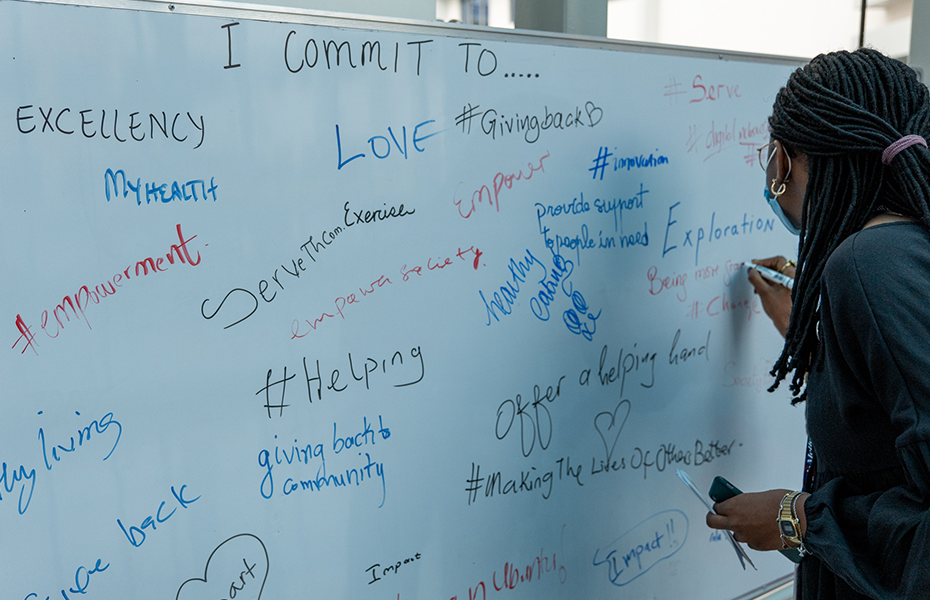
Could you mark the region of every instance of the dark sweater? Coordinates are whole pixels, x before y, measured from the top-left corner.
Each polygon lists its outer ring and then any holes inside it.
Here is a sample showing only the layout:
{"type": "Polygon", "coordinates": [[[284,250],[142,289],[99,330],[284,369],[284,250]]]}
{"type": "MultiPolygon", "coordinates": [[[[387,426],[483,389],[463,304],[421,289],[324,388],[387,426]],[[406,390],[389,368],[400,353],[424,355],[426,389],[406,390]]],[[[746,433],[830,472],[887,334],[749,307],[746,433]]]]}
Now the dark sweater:
{"type": "Polygon", "coordinates": [[[805,510],[808,524],[805,544],[812,554],[800,563],[799,586],[802,600],[877,598],[930,598],[930,234],[914,221],[876,225],[856,233],[843,242],[827,261],[822,284],[820,336],[825,349],[823,370],[816,369],[808,377],[807,425],[816,460],[816,477],[805,510]]]}

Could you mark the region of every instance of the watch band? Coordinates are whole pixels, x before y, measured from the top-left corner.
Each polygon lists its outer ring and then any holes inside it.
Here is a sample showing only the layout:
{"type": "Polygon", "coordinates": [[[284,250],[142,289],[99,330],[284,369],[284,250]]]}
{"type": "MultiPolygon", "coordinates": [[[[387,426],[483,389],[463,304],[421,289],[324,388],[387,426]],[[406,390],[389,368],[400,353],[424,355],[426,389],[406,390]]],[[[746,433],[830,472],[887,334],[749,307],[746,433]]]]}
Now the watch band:
{"type": "Polygon", "coordinates": [[[777,521],[784,549],[802,546],[800,526],[799,521],[796,516],[794,508],[794,503],[801,492],[793,491],[785,495],[780,504],[777,521]]]}

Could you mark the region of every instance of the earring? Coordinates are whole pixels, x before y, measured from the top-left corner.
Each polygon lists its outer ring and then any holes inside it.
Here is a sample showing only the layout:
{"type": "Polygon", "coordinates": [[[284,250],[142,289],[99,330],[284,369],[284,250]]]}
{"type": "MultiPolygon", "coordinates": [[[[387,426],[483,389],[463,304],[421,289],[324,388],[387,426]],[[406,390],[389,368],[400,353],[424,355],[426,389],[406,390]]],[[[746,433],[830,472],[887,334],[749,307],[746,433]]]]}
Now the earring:
{"type": "Polygon", "coordinates": [[[775,189],[775,184],[776,180],[774,178],[770,187],[772,195],[777,198],[779,196],[785,193],[786,189],[786,184],[787,180],[782,183],[777,191],[775,189]]]}

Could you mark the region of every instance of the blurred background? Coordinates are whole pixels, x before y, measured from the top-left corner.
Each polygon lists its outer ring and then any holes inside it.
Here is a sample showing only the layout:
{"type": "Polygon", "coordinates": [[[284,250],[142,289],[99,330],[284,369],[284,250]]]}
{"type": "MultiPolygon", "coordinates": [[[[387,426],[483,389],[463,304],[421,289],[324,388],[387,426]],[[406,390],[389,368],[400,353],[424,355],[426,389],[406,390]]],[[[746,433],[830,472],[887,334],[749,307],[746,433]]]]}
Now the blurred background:
{"type": "Polygon", "coordinates": [[[776,3],[759,0],[233,0],[259,5],[274,5],[329,12],[421,21],[439,21],[494,28],[536,30],[640,42],[809,58],[825,52],[868,46],[909,63],[920,71],[922,66],[930,70],[930,0],[780,0],[776,3]],[[911,31],[926,32],[914,37],[911,31]]]}
{"type": "MultiPolygon", "coordinates": [[[[758,53],[811,57],[823,52],[840,49],[852,50],[859,47],[863,7],[865,3],[864,44],[906,61],[909,53],[914,0],[814,0],[782,0],[777,3],[752,0],[607,0],[606,33],[607,38],[666,44],[702,47],[758,53]]],[[[517,0],[436,0],[436,18],[443,21],[453,21],[503,28],[515,28],[514,16],[522,8],[517,0]]],[[[546,0],[527,0],[521,4],[545,9],[546,0]]]]}

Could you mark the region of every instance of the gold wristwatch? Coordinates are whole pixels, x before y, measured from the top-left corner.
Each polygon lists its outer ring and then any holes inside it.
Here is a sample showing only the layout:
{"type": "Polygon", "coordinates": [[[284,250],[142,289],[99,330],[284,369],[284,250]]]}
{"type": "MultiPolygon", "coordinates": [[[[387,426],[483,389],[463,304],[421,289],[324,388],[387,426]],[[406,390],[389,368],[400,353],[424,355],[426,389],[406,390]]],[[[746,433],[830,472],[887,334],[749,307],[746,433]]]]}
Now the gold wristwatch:
{"type": "Polygon", "coordinates": [[[798,520],[793,512],[793,506],[795,499],[802,492],[794,491],[785,495],[781,502],[777,522],[779,527],[783,548],[794,548],[802,545],[800,525],[798,520]]]}

